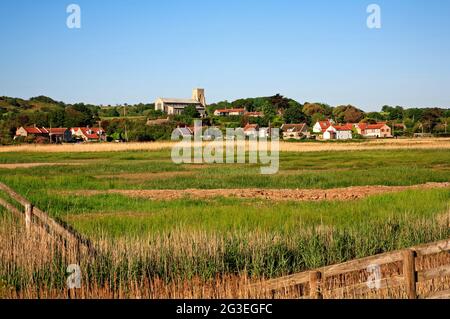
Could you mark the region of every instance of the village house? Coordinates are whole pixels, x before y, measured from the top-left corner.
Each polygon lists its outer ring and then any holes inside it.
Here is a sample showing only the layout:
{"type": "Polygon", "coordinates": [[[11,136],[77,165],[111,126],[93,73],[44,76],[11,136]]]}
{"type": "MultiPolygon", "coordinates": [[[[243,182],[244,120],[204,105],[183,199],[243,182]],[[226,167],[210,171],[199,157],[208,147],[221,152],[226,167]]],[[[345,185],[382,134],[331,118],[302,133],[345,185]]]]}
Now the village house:
{"type": "Polygon", "coordinates": [[[328,127],[323,134],[323,139],[326,140],[348,140],[353,138],[352,132],[353,128],[353,124],[339,125],[335,125],[333,124],[328,127]]]}
{"type": "Polygon", "coordinates": [[[188,138],[192,138],[193,134],[193,131],[188,127],[178,127],[173,131],[172,136],[177,136],[180,138],[184,138],[182,139],[188,138]]]}
{"type": "Polygon", "coordinates": [[[259,125],[257,124],[247,124],[244,128],[244,135],[247,137],[257,137],[258,135],[259,125]]]}
{"type": "Polygon", "coordinates": [[[361,123],[356,125],[357,132],[364,137],[369,138],[391,138],[392,136],[392,132],[390,127],[385,123],[367,124],[369,123],[361,123]]]}
{"type": "Polygon", "coordinates": [[[258,137],[261,138],[266,138],[270,137],[271,132],[271,128],[267,127],[260,127],[258,130],[258,137]]]}
{"type": "Polygon", "coordinates": [[[54,143],[71,142],[72,140],[72,134],[70,130],[66,128],[50,128],[48,129],[44,127],[40,128],[36,126],[31,127],[21,127],[16,130],[16,137],[28,137],[32,136],[36,138],[41,137],[46,138],[50,142],[54,143]]]}
{"type": "Polygon", "coordinates": [[[83,140],[85,142],[97,142],[106,141],[106,133],[103,129],[99,128],[80,127],[76,127],[71,129],[72,134],[75,139],[83,140]]]}
{"type": "Polygon", "coordinates": [[[167,98],[158,98],[155,102],[155,110],[163,112],[170,115],[179,115],[183,114],[185,108],[192,105],[196,107],[197,111],[199,112],[202,117],[206,115],[205,110],[206,104],[205,93],[204,89],[197,88],[193,90],[192,97],[191,99],[167,98]]]}
{"type": "Polygon", "coordinates": [[[309,136],[309,134],[308,127],[306,123],[303,123],[299,124],[286,124],[282,125],[281,130],[283,134],[283,139],[287,140],[288,139],[294,139],[298,140],[309,136]]]}
{"type": "Polygon", "coordinates": [[[49,133],[49,139],[51,143],[55,143],[72,142],[72,135],[71,130],[70,130],[66,128],[52,128],[47,130],[49,133]]]}
{"type": "Polygon", "coordinates": [[[241,116],[245,114],[245,109],[217,109],[219,110],[215,110],[214,115],[217,116],[241,116]]]}
{"type": "Polygon", "coordinates": [[[334,122],[333,120],[327,120],[323,121],[317,121],[313,127],[313,132],[316,133],[324,133],[328,127],[335,123],[334,122]]]}

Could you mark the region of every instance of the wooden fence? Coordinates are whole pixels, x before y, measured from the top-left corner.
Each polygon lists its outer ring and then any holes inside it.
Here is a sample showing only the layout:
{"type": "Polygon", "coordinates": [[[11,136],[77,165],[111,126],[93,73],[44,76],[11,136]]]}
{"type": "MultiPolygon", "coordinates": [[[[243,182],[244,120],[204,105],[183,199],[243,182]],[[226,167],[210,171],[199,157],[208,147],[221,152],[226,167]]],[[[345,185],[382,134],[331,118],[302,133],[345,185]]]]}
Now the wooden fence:
{"type": "MultiPolygon", "coordinates": [[[[380,267],[387,264],[398,263],[402,263],[402,274],[379,279],[376,289],[390,288],[403,286],[408,299],[415,299],[419,298],[423,299],[450,298],[450,289],[428,293],[425,296],[418,293],[417,284],[426,281],[450,276],[450,259],[446,259],[446,264],[438,267],[425,270],[417,270],[416,265],[418,258],[429,257],[444,253],[450,253],[450,239],[430,244],[422,245],[403,250],[391,252],[338,264],[284,277],[270,280],[252,286],[251,288],[256,289],[261,288],[270,290],[273,297],[277,292],[288,289],[297,288],[303,285],[309,286],[309,295],[303,296],[306,299],[323,299],[325,293],[335,291],[327,289],[324,284],[327,278],[343,275],[356,272],[367,271],[367,268],[372,266],[380,267]]],[[[371,287],[366,280],[357,284],[348,285],[344,282],[339,289],[352,293],[357,297],[374,290],[373,286],[371,287]]]]}
{"type": "Polygon", "coordinates": [[[3,198],[0,198],[0,206],[3,206],[7,210],[19,218],[24,220],[27,231],[31,231],[33,225],[39,226],[45,229],[49,234],[58,236],[67,242],[74,245],[79,248],[83,248],[87,249],[88,253],[92,255],[96,255],[96,252],[89,240],[67,225],[60,223],[38,208],[25,198],[17,193],[9,187],[3,183],[0,183],[0,190],[6,194],[20,205],[21,209],[18,208],[3,198]]]}

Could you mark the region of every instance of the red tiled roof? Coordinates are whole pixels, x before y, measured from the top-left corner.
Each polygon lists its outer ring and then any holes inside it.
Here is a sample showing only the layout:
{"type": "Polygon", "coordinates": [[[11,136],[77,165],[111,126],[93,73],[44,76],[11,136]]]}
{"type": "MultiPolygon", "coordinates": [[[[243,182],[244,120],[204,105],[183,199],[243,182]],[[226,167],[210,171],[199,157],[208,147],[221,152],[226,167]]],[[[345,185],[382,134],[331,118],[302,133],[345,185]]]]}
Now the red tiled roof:
{"type": "Polygon", "coordinates": [[[244,131],[255,130],[256,130],[260,127],[259,126],[258,124],[248,124],[244,127],[244,131]]]}
{"type": "Polygon", "coordinates": [[[88,138],[89,139],[99,139],[100,137],[100,133],[101,129],[99,128],[91,128],[84,127],[80,128],[77,128],[81,130],[82,134],[88,138]],[[88,133],[89,130],[92,133],[88,133]]]}
{"type": "Polygon", "coordinates": [[[383,122],[383,123],[370,124],[364,123],[359,124],[358,126],[361,130],[374,129],[380,129],[386,125],[387,124],[383,122]]]}
{"type": "Polygon", "coordinates": [[[323,131],[325,128],[325,130],[332,124],[331,121],[327,120],[328,121],[319,121],[319,124],[323,131]]]}
{"type": "Polygon", "coordinates": [[[220,109],[216,110],[216,112],[225,113],[230,113],[241,112],[245,112],[245,109],[220,109]]]}
{"type": "Polygon", "coordinates": [[[39,128],[35,127],[24,127],[25,131],[29,134],[42,134],[46,132],[41,131],[39,128]]]}
{"type": "Polygon", "coordinates": [[[47,131],[51,134],[64,134],[67,130],[67,128],[50,128],[52,129],[47,129],[47,131]]]}
{"type": "Polygon", "coordinates": [[[351,124],[347,124],[343,125],[334,125],[333,127],[338,131],[352,131],[353,129],[353,125],[351,124]]]}

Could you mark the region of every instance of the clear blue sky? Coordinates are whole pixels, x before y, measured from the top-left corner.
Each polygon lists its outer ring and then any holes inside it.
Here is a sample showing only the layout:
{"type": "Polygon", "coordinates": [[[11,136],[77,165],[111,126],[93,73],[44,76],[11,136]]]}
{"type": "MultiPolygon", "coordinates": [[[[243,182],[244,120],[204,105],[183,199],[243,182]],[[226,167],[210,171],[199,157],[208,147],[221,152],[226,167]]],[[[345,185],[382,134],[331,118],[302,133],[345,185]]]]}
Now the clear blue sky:
{"type": "Polygon", "coordinates": [[[152,102],[158,97],[190,97],[192,87],[205,87],[208,102],[258,96],[267,96],[279,93],[302,102],[309,101],[325,102],[334,105],[351,103],[365,110],[376,110],[385,104],[423,107],[430,106],[450,107],[450,0],[393,0],[381,1],[343,0],[339,1],[259,0],[71,0],[0,0],[0,95],[28,98],[42,94],[67,102],[83,102],[101,104],[152,102]],[[80,4],[82,29],[76,30],[66,28],[66,7],[71,3],[80,4]],[[380,4],[382,11],[382,28],[377,30],[368,29],[366,7],[372,3],[380,4]]]}

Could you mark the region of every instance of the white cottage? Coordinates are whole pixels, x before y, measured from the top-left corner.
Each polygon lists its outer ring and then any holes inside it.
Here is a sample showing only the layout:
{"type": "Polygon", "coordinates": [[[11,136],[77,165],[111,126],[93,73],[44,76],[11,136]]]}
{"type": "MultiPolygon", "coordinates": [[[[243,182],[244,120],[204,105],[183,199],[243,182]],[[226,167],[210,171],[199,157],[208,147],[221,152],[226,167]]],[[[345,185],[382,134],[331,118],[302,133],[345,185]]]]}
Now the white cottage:
{"type": "Polygon", "coordinates": [[[329,126],[323,134],[323,139],[326,140],[348,140],[353,138],[352,134],[353,126],[354,125],[348,124],[344,125],[333,125],[329,126]]]}

